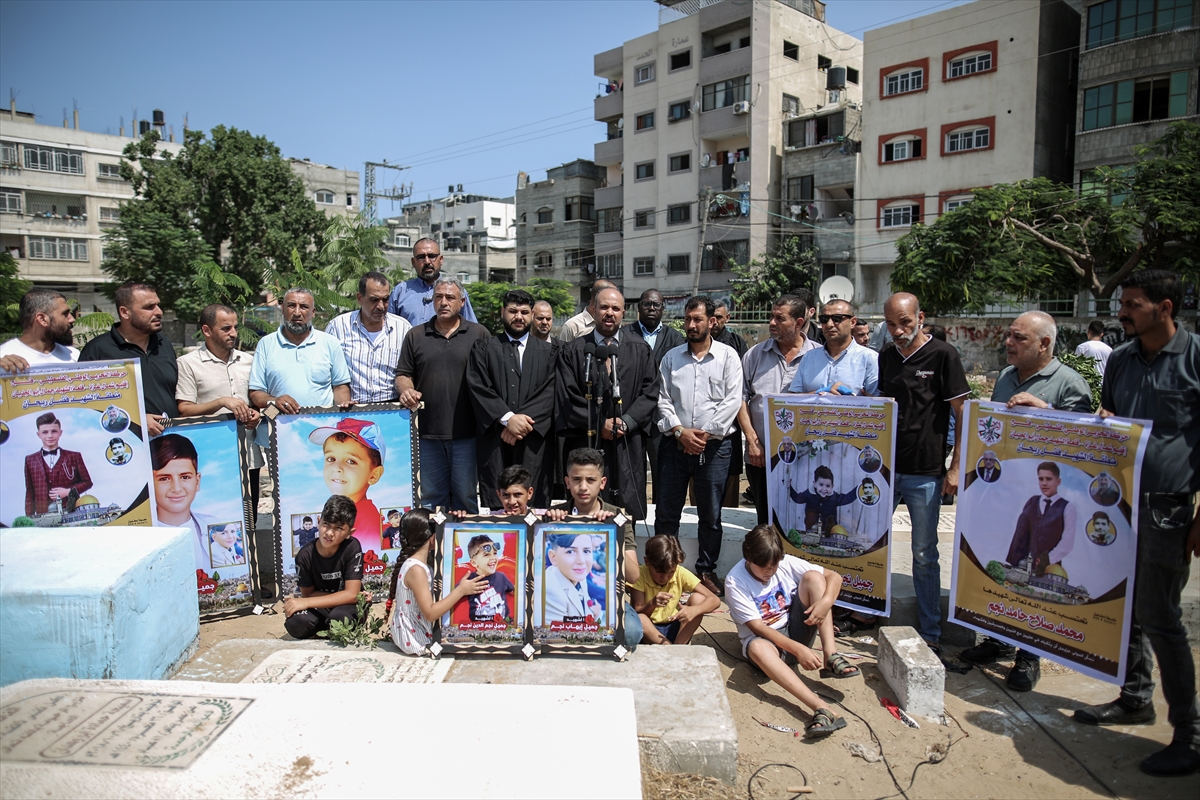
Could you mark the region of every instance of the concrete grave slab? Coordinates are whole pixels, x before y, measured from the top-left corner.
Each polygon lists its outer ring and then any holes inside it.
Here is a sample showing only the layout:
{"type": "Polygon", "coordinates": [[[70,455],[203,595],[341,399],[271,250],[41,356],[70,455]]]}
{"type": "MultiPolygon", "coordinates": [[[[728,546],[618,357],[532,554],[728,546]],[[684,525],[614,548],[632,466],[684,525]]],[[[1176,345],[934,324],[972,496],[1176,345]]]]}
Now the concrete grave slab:
{"type": "Polygon", "coordinates": [[[529,662],[510,660],[459,659],[446,678],[447,684],[497,684],[626,687],[632,690],[637,716],[637,730],[641,751],[662,772],[691,773],[714,777],[731,784],[737,781],[737,733],[714,649],[697,646],[660,647],[642,646],[622,661],[540,658],[529,662]]]}
{"type": "Polygon", "coordinates": [[[0,685],[42,677],[164,679],[193,653],[200,628],[192,534],[181,528],[109,527],[101,528],[21,528],[0,530],[0,685]]]}
{"type": "Polygon", "coordinates": [[[322,684],[238,685],[191,682],[35,680],[0,688],[0,796],[52,798],[277,798],[281,797],[344,798],[641,798],[640,773],[633,693],[623,688],[541,686],[322,684]],[[577,732],[588,753],[587,763],[604,767],[581,769],[579,758],[544,757],[562,752],[565,731],[577,732]],[[362,726],[352,718],[356,708],[382,724],[362,726]],[[491,709],[464,724],[463,709],[491,709]],[[398,725],[403,720],[416,725],[406,731],[398,725]],[[488,758],[465,757],[473,753],[488,753],[488,758]]]}
{"type": "Polygon", "coordinates": [[[896,703],[911,716],[921,716],[940,722],[944,709],[945,667],[912,626],[886,626],[879,629],[878,666],[887,683],[896,694],[896,703]]]}
{"type": "Polygon", "coordinates": [[[441,683],[453,664],[453,659],[440,659],[420,658],[377,650],[355,650],[325,651],[286,649],[273,652],[258,666],[242,679],[240,683],[263,684],[308,683],[441,683]]]}

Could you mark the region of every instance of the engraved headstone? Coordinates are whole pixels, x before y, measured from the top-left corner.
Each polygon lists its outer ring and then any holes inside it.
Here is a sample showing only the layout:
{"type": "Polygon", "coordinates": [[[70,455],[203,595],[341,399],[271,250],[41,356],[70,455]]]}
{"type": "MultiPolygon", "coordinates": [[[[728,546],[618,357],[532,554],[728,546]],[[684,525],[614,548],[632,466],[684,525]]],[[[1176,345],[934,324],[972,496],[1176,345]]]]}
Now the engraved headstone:
{"type": "Polygon", "coordinates": [[[435,660],[426,658],[417,658],[379,651],[355,652],[338,652],[303,650],[281,650],[272,654],[243,679],[241,683],[271,684],[294,683],[442,683],[454,659],[435,660]]]}

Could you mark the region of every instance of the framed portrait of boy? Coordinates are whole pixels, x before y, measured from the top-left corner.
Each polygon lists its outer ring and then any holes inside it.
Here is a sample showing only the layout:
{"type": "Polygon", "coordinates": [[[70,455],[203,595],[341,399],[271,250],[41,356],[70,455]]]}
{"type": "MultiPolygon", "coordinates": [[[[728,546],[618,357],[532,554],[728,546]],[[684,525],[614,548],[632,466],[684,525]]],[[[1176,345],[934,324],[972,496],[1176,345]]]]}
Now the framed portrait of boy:
{"type": "Polygon", "coordinates": [[[436,599],[448,598],[458,584],[465,582],[483,590],[463,597],[434,625],[434,639],[440,644],[442,653],[470,653],[523,655],[529,636],[527,577],[529,573],[529,526],[524,518],[512,516],[473,516],[460,519],[448,517],[440,526],[433,551],[435,560],[434,581],[436,599]]]}
{"type": "Polygon", "coordinates": [[[264,413],[270,420],[268,461],[275,480],[277,562],[282,597],[289,597],[298,591],[295,559],[299,549],[315,537],[324,503],[331,495],[344,495],[355,502],[357,512],[353,533],[363,552],[363,590],[372,593],[374,603],[386,598],[399,551],[398,518],[416,503],[417,449],[413,414],[398,404],[386,403],[356,406],[345,411],[335,408],[301,408],[297,414],[279,414],[272,405],[264,413]]]}
{"type": "Polygon", "coordinates": [[[162,434],[150,440],[151,489],[156,501],[156,527],[183,527],[191,532],[195,553],[198,599],[201,616],[254,605],[259,595],[257,560],[253,532],[254,513],[250,505],[247,440],[239,435],[238,423],[232,414],[171,418],[162,434]]]}
{"type": "Polygon", "coordinates": [[[532,645],[541,654],[597,655],[624,657],[624,613],[623,536],[618,524],[579,518],[569,518],[561,522],[542,522],[535,525],[532,538],[532,645]]]}

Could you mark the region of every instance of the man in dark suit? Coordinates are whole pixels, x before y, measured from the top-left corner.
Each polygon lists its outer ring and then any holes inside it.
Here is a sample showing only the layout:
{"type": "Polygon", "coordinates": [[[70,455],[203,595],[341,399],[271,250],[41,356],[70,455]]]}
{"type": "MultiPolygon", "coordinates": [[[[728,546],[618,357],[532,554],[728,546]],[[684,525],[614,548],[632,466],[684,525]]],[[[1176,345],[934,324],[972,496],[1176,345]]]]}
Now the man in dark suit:
{"type": "Polygon", "coordinates": [[[48,513],[51,501],[57,501],[64,512],[73,510],[78,497],[86,492],[93,484],[81,454],[60,448],[58,443],[62,433],[61,424],[53,413],[48,412],[36,417],[37,434],[42,443],[42,449],[26,456],[24,469],[26,490],[25,505],[25,515],[48,513]]]}
{"type": "MultiPolygon", "coordinates": [[[[662,322],[664,311],[664,298],[657,289],[648,289],[640,296],[637,320],[621,328],[621,332],[642,340],[650,347],[656,370],[666,353],[676,347],[686,343],[684,336],[676,329],[662,322]]],[[[664,435],[653,424],[646,441],[646,449],[650,464],[651,480],[656,485],[657,477],[658,449],[664,435]]]]}
{"type": "Polygon", "coordinates": [[[604,454],[607,485],[602,494],[603,500],[623,507],[635,519],[645,519],[647,508],[645,463],[646,443],[657,405],[658,368],[650,349],[643,339],[621,328],[625,301],[619,289],[604,289],[596,298],[595,326],[592,333],[578,338],[564,347],[559,354],[555,417],[558,429],[565,437],[565,453],[583,447],[594,447],[604,454]],[[596,347],[608,352],[615,346],[617,356],[614,384],[611,359],[596,357],[588,363],[589,350],[596,347]],[[589,441],[589,431],[596,431],[595,438],[589,441]],[[589,378],[591,399],[587,399],[589,378]]]}
{"type": "Polygon", "coordinates": [[[540,340],[530,334],[534,299],[526,290],[514,289],[503,294],[501,317],[504,333],[475,342],[467,367],[466,380],[475,412],[478,435],[476,443],[480,493],[486,503],[496,503],[499,473],[506,467],[519,464],[531,472],[534,490],[533,506],[548,507],[550,467],[553,463],[551,423],[554,407],[555,364],[559,344],[540,340]]]}
{"type": "Polygon", "coordinates": [[[991,483],[997,481],[1001,474],[1001,468],[998,462],[996,453],[991,450],[985,450],[976,469],[976,477],[986,483],[991,483]]]}

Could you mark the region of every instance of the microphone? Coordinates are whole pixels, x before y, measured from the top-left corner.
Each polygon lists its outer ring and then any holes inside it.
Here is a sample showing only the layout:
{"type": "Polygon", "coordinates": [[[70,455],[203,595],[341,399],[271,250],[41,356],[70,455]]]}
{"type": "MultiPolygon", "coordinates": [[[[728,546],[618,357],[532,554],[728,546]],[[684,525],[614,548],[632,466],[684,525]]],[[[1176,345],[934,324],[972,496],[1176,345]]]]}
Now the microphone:
{"type": "Polygon", "coordinates": [[[612,376],[613,398],[619,403],[621,398],[618,374],[618,356],[619,348],[615,341],[608,349],[608,353],[611,360],[612,370],[612,376]]]}
{"type": "Polygon", "coordinates": [[[594,341],[589,340],[584,344],[585,360],[585,367],[584,384],[591,383],[590,376],[590,372],[593,359],[597,351],[597,347],[594,341]]]}

